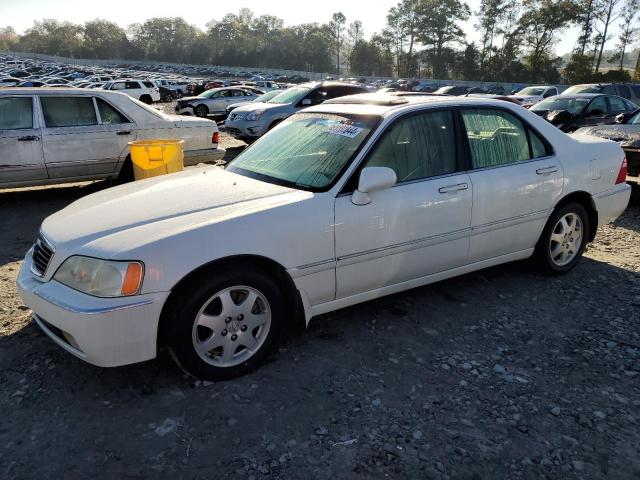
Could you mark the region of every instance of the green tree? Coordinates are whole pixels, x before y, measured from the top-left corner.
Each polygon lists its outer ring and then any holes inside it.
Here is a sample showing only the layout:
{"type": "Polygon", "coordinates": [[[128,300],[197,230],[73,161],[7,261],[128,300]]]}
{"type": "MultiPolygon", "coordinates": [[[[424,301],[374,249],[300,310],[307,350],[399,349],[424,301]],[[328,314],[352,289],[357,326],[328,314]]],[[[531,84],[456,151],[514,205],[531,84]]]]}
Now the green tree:
{"type": "Polygon", "coordinates": [[[129,42],[125,31],[116,24],[105,20],[97,19],[84,24],[84,38],[82,51],[84,56],[88,58],[101,59],[110,58],[119,59],[124,58],[129,48],[129,42]]]}
{"type": "Polygon", "coordinates": [[[16,45],[18,41],[18,36],[12,26],[7,26],[5,27],[0,27],[0,51],[9,51],[13,49],[16,45]]]}
{"type": "Polygon", "coordinates": [[[344,14],[340,12],[332,14],[332,19],[329,24],[329,30],[334,43],[335,52],[336,56],[336,73],[340,76],[340,53],[343,45],[344,37],[344,33],[346,22],[346,18],[344,14]]]}

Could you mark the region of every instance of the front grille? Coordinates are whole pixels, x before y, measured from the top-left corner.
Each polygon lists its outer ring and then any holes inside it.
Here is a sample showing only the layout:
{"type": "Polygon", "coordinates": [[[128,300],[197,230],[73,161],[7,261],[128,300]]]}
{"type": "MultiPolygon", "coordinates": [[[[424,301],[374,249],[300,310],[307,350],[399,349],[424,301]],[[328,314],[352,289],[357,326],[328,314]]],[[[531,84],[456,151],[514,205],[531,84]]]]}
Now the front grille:
{"type": "Polygon", "coordinates": [[[31,268],[32,272],[38,276],[42,277],[45,273],[52,257],[55,251],[49,242],[41,235],[40,235],[34,244],[32,256],[32,266],[31,268]]]}
{"type": "Polygon", "coordinates": [[[227,127],[225,130],[227,133],[233,136],[239,136],[241,133],[239,129],[230,127],[227,127]]]}
{"type": "Polygon", "coordinates": [[[244,115],[242,114],[234,114],[232,113],[229,118],[231,119],[229,120],[240,120],[244,118],[244,115]]]}

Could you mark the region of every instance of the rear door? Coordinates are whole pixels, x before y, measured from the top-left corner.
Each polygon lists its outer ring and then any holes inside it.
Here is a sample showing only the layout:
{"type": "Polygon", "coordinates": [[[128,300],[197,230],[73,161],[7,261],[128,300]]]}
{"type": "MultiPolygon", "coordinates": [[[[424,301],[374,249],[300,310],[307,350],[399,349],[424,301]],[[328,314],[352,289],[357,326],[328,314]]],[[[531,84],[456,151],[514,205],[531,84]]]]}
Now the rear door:
{"type": "Polygon", "coordinates": [[[469,174],[473,188],[472,228],[469,261],[473,263],[534,248],[551,209],[562,192],[563,182],[563,170],[550,145],[531,127],[512,113],[505,110],[489,108],[463,109],[461,114],[468,141],[470,164],[469,174]]]}
{"type": "Polygon", "coordinates": [[[42,138],[45,162],[50,178],[92,177],[114,173],[128,141],[135,139],[132,124],[119,112],[105,102],[89,96],[42,95],[40,100],[44,121],[44,125],[42,138]],[[99,113],[105,116],[103,121],[99,113]]]}
{"type": "Polygon", "coordinates": [[[0,184],[46,179],[47,175],[43,154],[41,132],[38,123],[39,117],[35,115],[36,105],[33,96],[1,96],[0,101],[0,184]]]}

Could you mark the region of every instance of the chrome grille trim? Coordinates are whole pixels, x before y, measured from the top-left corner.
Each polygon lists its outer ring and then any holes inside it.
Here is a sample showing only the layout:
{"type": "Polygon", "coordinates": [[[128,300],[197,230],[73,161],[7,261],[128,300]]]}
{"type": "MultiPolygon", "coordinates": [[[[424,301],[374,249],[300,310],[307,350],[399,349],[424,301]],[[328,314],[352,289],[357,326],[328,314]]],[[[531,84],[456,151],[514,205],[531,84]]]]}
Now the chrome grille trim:
{"type": "Polygon", "coordinates": [[[31,272],[38,277],[44,277],[52,257],[55,253],[55,249],[47,239],[41,234],[40,234],[33,247],[32,254],[32,259],[31,272]]]}

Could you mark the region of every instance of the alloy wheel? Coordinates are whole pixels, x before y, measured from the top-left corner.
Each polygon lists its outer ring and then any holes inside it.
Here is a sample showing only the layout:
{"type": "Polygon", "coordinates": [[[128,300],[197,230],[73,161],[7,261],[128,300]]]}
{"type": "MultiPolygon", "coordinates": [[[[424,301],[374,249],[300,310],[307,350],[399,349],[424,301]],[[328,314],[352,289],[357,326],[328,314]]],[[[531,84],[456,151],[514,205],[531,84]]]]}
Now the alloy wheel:
{"type": "Polygon", "coordinates": [[[560,267],[568,265],[579,254],[583,239],[583,224],[579,215],[571,212],[564,215],[559,219],[551,233],[549,247],[550,257],[554,264],[560,267]]]}

